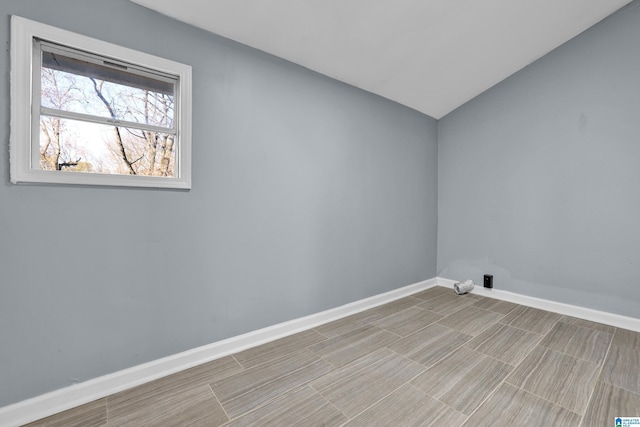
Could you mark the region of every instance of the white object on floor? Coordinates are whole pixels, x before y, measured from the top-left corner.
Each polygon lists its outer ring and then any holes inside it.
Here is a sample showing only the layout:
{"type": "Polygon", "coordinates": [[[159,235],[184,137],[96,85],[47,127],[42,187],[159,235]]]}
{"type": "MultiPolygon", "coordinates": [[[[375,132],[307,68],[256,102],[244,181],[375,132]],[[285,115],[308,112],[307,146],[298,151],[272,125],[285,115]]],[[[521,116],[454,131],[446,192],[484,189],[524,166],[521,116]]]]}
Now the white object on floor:
{"type": "Polygon", "coordinates": [[[473,281],[470,279],[468,279],[462,282],[458,282],[454,284],[454,291],[459,295],[464,294],[469,292],[473,289],[475,285],[473,281]]]}

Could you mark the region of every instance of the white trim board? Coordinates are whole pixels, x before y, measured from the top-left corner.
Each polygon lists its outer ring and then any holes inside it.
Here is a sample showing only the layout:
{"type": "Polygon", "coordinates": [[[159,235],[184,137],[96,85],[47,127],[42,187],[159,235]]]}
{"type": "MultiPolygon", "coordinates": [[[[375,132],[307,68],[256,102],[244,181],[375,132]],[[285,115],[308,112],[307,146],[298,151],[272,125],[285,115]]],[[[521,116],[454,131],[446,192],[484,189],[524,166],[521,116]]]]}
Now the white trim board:
{"type": "MultiPolygon", "coordinates": [[[[640,319],[620,315],[596,310],[553,301],[511,292],[494,288],[491,289],[476,285],[472,291],[472,293],[488,297],[515,303],[582,319],[600,323],[624,329],[640,332],[640,319]]],[[[453,286],[456,281],[439,277],[436,278],[438,285],[453,289],[453,286]]]]}
{"type": "Polygon", "coordinates": [[[8,427],[19,426],[81,405],[171,374],[232,354],[306,330],[408,296],[437,285],[437,277],[427,280],[304,317],[285,322],[159,359],[63,388],[0,408],[0,426],[8,427]]]}
{"type": "MultiPolygon", "coordinates": [[[[166,357],[57,390],[0,408],[0,426],[12,427],[21,425],[55,414],[136,386],[213,360],[297,333],[408,296],[435,286],[441,286],[453,289],[454,280],[437,277],[428,280],[377,295],[321,312],[268,327],[166,357]]],[[[518,294],[498,289],[487,289],[477,285],[472,292],[476,294],[584,319],[640,332],[640,319],[632,318],[538,298],[518,294]]]]}

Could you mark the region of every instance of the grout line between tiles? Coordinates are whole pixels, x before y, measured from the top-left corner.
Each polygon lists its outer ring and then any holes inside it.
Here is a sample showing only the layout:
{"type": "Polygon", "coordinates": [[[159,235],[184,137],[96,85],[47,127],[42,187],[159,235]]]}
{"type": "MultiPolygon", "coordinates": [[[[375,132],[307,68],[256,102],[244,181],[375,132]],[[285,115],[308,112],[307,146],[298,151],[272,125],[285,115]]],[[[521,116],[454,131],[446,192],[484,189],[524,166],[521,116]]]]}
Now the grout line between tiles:
{"type": "Polygon", "coordinates": [[[487,400],[491,398],[501,386],[505,383],[506,377],[487,395],[487,397],[480,402],[474,410],[470,413],[462,424],[463,425],[472,417],[474,413],[478,411],[484,404],[487,400]]]}
{"type": "MultiPolygon", "coordinates": [[[[274,396],[266,400],[250,410],[239,415],[232,419],[236,419],[262,407],[272,402],[283,395],[287,393],[302,387],[308,383],[304,383],[293,387],[286,389],[274,396]]],[[[276,381],[294,374],[308,367],[317,362],[318,361],[307,364],[293,371],[289,371],[281,375],[274,378],[270,381],[263,383],[260,387],[266,386],[276,381]]],[[[252,388],[246,392],[231,399],[227,403],[232,401],[243,397],[252,392],[256,388],[252,388]]],[[[211,385],[209,384],[209,385],[211,389],[211,385]]],[[[221,405],[223,405],[221,401],[221,405]]]]}
{"type": "Polygon", "coordinates": [[[378,403],[385,399],[398,390],[398,389],[407,384],[408,383],[404,383],[394,389],[390,392],[368,406],[363,410],[355,415],[351,418],[348,420],[350,421],[357,418],[359,416],[378,403]]]}
{"type": "Polygon", "coordinates": [[[331,406],[337,411],[345,417],[345,422],[339,425],[343,426],[348,423],[351,419],[350,417],[349,417],[332,402],[324,396],[324,395],[311,385],[311,383],[307,383],[306,386],[308,387],[321,397],[323,399],[324,399],[327,404],[331,406]]]}
{"type": "MultiPolygon", "coordinates": [[[[249,410],[238,415],[234,418],[232,418],[227,414],[229,421],[223,425],[227,425],[230,423],[255,412],[274,402],[285,395],[289,393],[293,393],[303,389],[303,388],[307,387],[311,388],[309,384],[305,383],[279,394],[259,405],[254,407],[249,410]]],[[[268,415],[274,413],[271,410],[268,415]]]]}
{"type": "MultiPolygon", "coordinates": [[[[548,347],[545,345],[541,344],[541,342],[546,336],[546,334],[543,338],[536,346],[565,355],[566,356],[574,358],[585,362],[592,363],[602,367],[611,347],[612,339],[608,346],[604,356],[601,362],[599,363],[574,355],[567,353],[558,349],[548,347]]],[[[599,378],[599,373],[598,376],[599,378]]]]}
{"type": "MultiPolygon", "coordinates": [[[[420,372],[409,379],[385,395],[368,406],[366,408],[349,419],[349,421],[355,419],[363,413],[391,395],[401,388],[406,385],[412,385],[409,383],[416,378],[424,373],[429,368],[424,368],[424,365],[420,364],[404,356],[400,355],[399,356],[408,361],[414,363],[421,365],[424,369],[420,372]]],[[[427,394],[424,391],[423,394],[427,394]]]]}
{"type": "MultiPolygon", "coordinates": [[[[510,374],[516,367],[517,366],[503,361],[497,358],[468,347],[466,347],[466,343],[462,346],[466,349],[472,352],[477,354],[480,357],[486,357],[492,360],[509,366],[513,368],[509,373],[510,374]]],[[[457,349],[453,351],[456,351],[460,348],[457,349]]],[[[530,353],[527,353],[527,357],[528,355],[530,353]]]]}
{"type": "Polygon", "coordinates": [[[400,339],[404,338],[404,337],[392,331],[386,329],[382,327],[379,327],[383,330],[390,333],[398,338],[397,340],[391,343],[388,344],[391,344],[396,342],[400,339]]]}
{"type": "Polygon", "coordinates": [[[213,390],[211,386],[211,384],[207,384],[211,392],[218,403],[227,417],[228,419],[228,421],[222,425],[229,423],[227,422],[231,421],[231,418],[222,404],[216,394],[213,390]]]}
{"type": "MultiPolygon", "coordinates": [[[[318,378],[321,378],[335,370],[339,369],[343,366],[345,366],[346,365],[338,366],[337,366],[329,360],[324,357],[326,356],[321,355],[317,355],[320,359],[331,366],[332,370],[330,371],[326,374],[318,378]]],[[[346,364],[349,364],[354,362],[350,362],[346,364]]],[[[356,359],[357,360],[360,358],[356,359]]]]}
{"type": "MultiPolygon", "coordinates": [[[[581,416],[581,421],[584,414],[579,414],[572,410],[558,403],[549,400],[530,391],[526,390],[507,381],[509,377],[524,361],[535,348],[540,346],[539,342],[543,340],[551,330],[547,331],[544,335],[539,334],[509,325],[503,324],[504,325],[512,327],[541,336],[540,341],[526,353],[526,354],[515,366],[510,364],[509,365],[514,367],[511,371],[477,407],[471,413],[467,418],[467,420],[471,418],[474,413],[479,410],[490,397],[494,395],[497,390],[505,383],[521,390],[556,406],[558,406],[571,412],[577,415],[581,416]]],[[[552,349],[548,349],[547,347],[541,346],[542,348],[547,349],[553,351],[552,349]]],[[[587,403],[584,413],[586,413],[586,409],[589,407],[587,403]]],[[[493,358],[493,357],[489,355],[484,355],[488,357],[493,358]]],[[[597,382],[597,376],[596,378],[596,384],[597,382]]],[[[574,356],[566,355],[572,357],[574,356]]],[[[476,351],[471,349],[469,350],[476,351]]],[[[494,358],[495,360],[499,360],[494,358]]],[[[595,383],[594,388],[595,390],[595,383]]]]}
{"type": "Polygon", "coordinates": [[[242,371],[244,371],[248,368],[243,367],[245,366],[243,365],[239,362],[235,356],[235,354],[231,354],[231,356],[236,363],[241,367],[242,371]]]}
{"type": "MultiPolygon", "coordinates": [[[[415,305],[410,308],[417,308],[421,310],[431,312],[431,313],[439,315],[445,317],[445,316],[432,310],[426,308],[419,305],[415,305]]],[[[424,302],[423,300],[422,302],[424,302]]]]}
{"type": "MultiPolygon", "coordinates": [[[[545,337],[534,333],[535,335],[539,335],[539,339],[534,346],[532,346],[516,364],[509,363],[499,359],[491,355],[487,354],[475,349],[468,347],[469,342],[476,338],[477,336],[463,344],[464,347],[470,350],[497,361],[508,365],[512,366],[514,370],[520,365],[535,348],[539,346],[539,342],[545,337]]],[[[526,332],[531,333],[533,332],[523,330],[518,328],[514,328],[526,332]]],[[[496,323],[497,324],[510,327],[510,326],[504,324],[496,323]]]]}
{"type": "MultiPolygon", "coordinates": [[[[568,408],[560,403],[554,402],[528,390],[522,388],[518,386],[506,381],[506,379],[502,382],[504,382],[509,385],[519,389],[526,393],[530,394],[551,404],[562,408],[581,417],[583,416],[579,413],[573,410],[568,408]]],[[[586,407],[585,409],[585,414],[586,412],[586,407]]]]}
{"type": "Polygon", "coordinates": [[[323,336],[327,339],[329,339],[331,338],[327,335],[321,332],[316,328],[312,328],[312,330],[319,334],[323,336]]]}
{"type": "Polygon", "coordinates": [[[602,324],[604,326],[608,326],[614,330],[610,332],[604,330],[589,326],[587,325],[591,323],[597,324],[601,323],[590,321],[585,319],[575,318],[571,316],[565,315],[561,315],[563,316],[558,322],[564,323],[568,325],[580,327],[585,328],[604,333],[608,333],[612,335],[615,333],[616,327],[602,324]],[[572,323],[568,320],[572,318],[582,320],[588,324],[583,324],[572,323]]]}
{"type": "MultiPolygon", "coordinates": [[[[471,417],[490,397],[494,395],[497,390],[505,383],[507,379],[520,365],[537,346],[538,344],[535,345],[524,355],[519,362],[515,365],[507,364],[513,367],[513,368],[509,374],[505,376],[505,377],[488,395],[471,413],[468,417],[467,420],[471,418],[471,417]]],[[[522,330],[526,332],[530,332],[531,331],[526,331],[522,329],[513,327],[513,328],[522,330]]],[[[540,341],[545,337],[541,336],[540,341]]],[[[507,326],[511,326],[506,324],[505,324],[507,326]]],[[[535,335],[540,335],[539,333],[535,335]]],[[[492,357],[487,355],[485,356],[492,357]]],[[[516,308],[518,307],[514,307],[514,309],[516,308]]],[[[485,353],[480,353],[483,354],[485,353]]],[[[501,362],[504,363],[506,362],[501,362]]]]}
{"type": "Polygon", "coordinates": [[[529,330],[516,326],[512,325],[508,323],[503,323],[502,321],[504,318],[497,322],[497,323],[511,327],[520,330],[538,335],[539,335],[544,338],[550,331],[555,325],[551,327],[547,332],[541,333],[529,330]]]}
{"type": "Polygon", "coordinates": [[[598,371],[593,389],[592,389],[584,412],[581,416],[580,426],[584,425],[584,419],[591,403],[595,392],[595,389],[599,381],[607,359],[613,345],[613,341],[615,333],[618,328],[615,328],[612,334],[610,342],[601,364],[598,371]]]}
{"type": "MultiPolygon", "coordinates": [[[[400,335],[393,332],[385,328],[380,327],[388,332],[389,332],[395,335],[399,336],[400,339],[403,339],[421,331],[432,325],[436,324],[438,322],[436,321],[430,323],[425,325],[424,327],[420,327],[419,329],[415,329],[414,331],[409,334],[405,336],[400,335]]],[[[393,343],[389,343],[389,345],[391,344],[393,343]]],[[[443,326],[445,325],[440,325],[443,326]]]]}
{"type": "Polygon", "coordinates": [[[482,309],[489,311],[493,313],[502,314],[503,314],[505,318],[507,316],[519,306],[519,304],[511,303],[516,305],[510,309],[507,313],[500,312],[498,311],[480,307],[476,306],[477,303],[475,303],[470,306],[472,307],[482,309]]]}
{"type": "MultiPolygon", "coordinates": [[[[465,347],[467,349],[482,356],[492,359],[508,366],[512,367],[511,371],[507,374],[503,380],[492,390],[486,398],[482,400],[469,416],[454,408],[452,406],[431,394],[425,392],[412,385],[414,387],[419,390],[424,394],[440,402],[446,406],[454,410],[467,417],[463,423],[485,402],[490,396],[494,394],[497,389],[503,384],[508,376],[515,370],[515,366],[499,360],[493,357],[469,348],[465,347]]],[[[423,373],[434,367],[438,363],[444,359],[443,358],[428,368],[423,373]]],[[[456,351],[465,346],[465,344],[452,351],[450,354],[456,351]]]]}
{"type": "Polygon", "coordinates": [[[624,387],[617,384],[612,383],[605,380],[599,380],[603,383],[615,388],[623,391],[627,393],[633,394],[639,396],[640,396],[640,393],[629,389],[624,387]]]}
{"type": "MultiPolygon", "coordinates": [[[[465,417],[466,417],[464,421],[461,425],[465,423],[469,417],[465,414],[459,410],[456,409],[450,405],[439,398],[436,397],[419,389],[419,388],[410,384],[410,386],[423,393],[424,395],[441,403],[451,410],[459,413],[465,417]]],[[[489,394],[493,394],[493,390],[492,392],[489,394]]],[[[484,403],[484,399],[483,402],[481,403],[484,403]]],[[[475,413],[475,408],[474,411],[475,413]]]]}
{"type": "Polygon", "coordinates": [[[312,387],[309,385],[310,388],[314,390],[317,394],[323,398],[328,404],[345,417],[346,421],[344,422],[346,423],[340,424],[343,425],[350,421],[350,418],[342,411],[337,407],[330,401],[323,396],[312,387]]]}
{"type": "MultiPolygon", "coordinates": [[[[303,350],[307,350],[315,354],[310,347],[315,346],[313,345],[320,344],[328,339],[323,335],[326,339],[319,341],[315,342],[307,346],[301,347],[294,349],[287,353],[278,355],[271,358],[265,361],[260,362],[250,366],[245,366],[238,362],[243,370],[253,369],[262,366],[272,363],[275,363],[290,356],[292,354],[303,351],[303,350]]],[[[237,361],[235,357],[233,358],[237,361]]]]}
{"type": "MultiPolygon", "coordinates": [[[[531,391],[525,389],[507,381],[510,375],[502,381],[512,386],[518,388],[543,400],[552,404],[560,407],[580,416],[582,416],[585,414],[581,414],[572,409],[568,408],[562,404],[552,401],[531,391]]],[[[565,355],[562,353],[539,345],[535,347],[541,347],[545,351],[550,351],[565,355]]],[[[596,385],[597,381],[599,374],[598,374],[594,383],[594,390],[596,385]]],[[[588,406],[588,400],[584,412],[585,413],[588,406]]],[[[566,355],[575,359],[578,359],[573,356],[566,355]]]]}
{"type": "Polygon", "coordinates": [[[629,393],[640,395],[640,393],[637,392],[621,385],[604,380],[601,381],[606,384],[629,393]]]}

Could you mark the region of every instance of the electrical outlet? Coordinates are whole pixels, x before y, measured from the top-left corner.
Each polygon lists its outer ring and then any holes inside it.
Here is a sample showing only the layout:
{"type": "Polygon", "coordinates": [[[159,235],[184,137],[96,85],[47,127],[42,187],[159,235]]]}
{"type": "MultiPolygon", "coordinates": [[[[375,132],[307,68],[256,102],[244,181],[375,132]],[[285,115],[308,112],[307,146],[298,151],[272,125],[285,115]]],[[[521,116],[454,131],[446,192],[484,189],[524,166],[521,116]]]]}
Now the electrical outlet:
{"type": "Polygon", "coordinates": [[[484,277],[484,288],[493,288],[493,275],[487,274],[485,274],[484,277]]]}

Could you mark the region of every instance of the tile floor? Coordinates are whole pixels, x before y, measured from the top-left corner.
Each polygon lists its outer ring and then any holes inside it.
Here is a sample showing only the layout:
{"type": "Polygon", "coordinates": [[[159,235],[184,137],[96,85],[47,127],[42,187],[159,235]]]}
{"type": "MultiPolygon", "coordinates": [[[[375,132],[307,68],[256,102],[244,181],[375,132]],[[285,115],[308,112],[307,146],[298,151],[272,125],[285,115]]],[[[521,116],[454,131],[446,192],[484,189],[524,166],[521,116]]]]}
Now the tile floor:
{"type": "Polygon", "coordinates": [[[232,355],[108,397],[34,423],[29,426],[316,426],[565,426],[599,427],[613,426],[614,416],[640,416],[640,333],[629,331],[472,294],[459,296],[447,288],[435,287],[416,294],[295,335],[232,355]]]}

